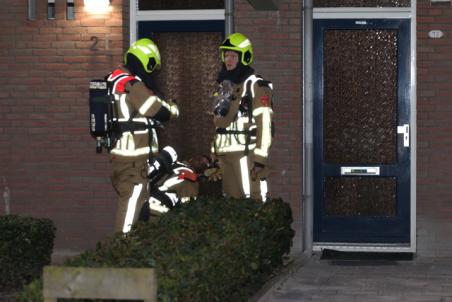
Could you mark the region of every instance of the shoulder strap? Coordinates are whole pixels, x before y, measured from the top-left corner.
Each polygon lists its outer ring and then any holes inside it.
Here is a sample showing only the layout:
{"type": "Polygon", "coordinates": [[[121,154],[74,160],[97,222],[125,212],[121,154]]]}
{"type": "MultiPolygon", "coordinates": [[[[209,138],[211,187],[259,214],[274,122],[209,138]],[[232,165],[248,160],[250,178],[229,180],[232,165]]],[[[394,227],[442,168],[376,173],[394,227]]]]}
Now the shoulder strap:
{"type": "Polygon", "coordinates": [[[124,71],[118,68],[111,73],[107,76],[107,81],[112,84],[111,85],[111,93],[114,94],[123,93],[127,92],[125,88],[126,84],[131,81],[140,81],[140,78],[139,78],[124,71]]]}
{"type": "MultiPolygon", "coordinates": [[[[252,123],[252,111],[253,111],[252,107],[254,95],[254,91],[253,87],[254,83],[259,79],[254,75],[250,75],[245,81],[244,86],[245,84],[244,91],[242,94],[242,99],[241,101],[245,103],[243,107],[245,108],[248,119],[249,125],[253,124],[252,123]]],[[[249,155],[249,146],[251,142],[251,135],[250,131],[246,131],[245,136],[246,134],[245,141],[245,149],[244,151],[245,155],[249,155]]]]}
{"type": "Polygon", "coordinates": [[[244,81],[245,88],[242,94],[242,98],[246,95],[251,95],[249,96],[254,97],[254,84],[258,84],[259,87],[268,87],[272,90],[273,90],[273,86],[272,82],[265,80],[259,75],[254,75],[254,74],[250,76],[244,81]]]}
{"type": "Polygon", "coordinates": [[[273,89],[273,85],[271,81],[264,80],[262,77],[261,79],[257,81],[257,83],[259,86],[260,87],[267,87],[271,89],[272,91],[273,89]]]}
{"type": "Polygon", "coordinates": [[[259,78],[255,75],[254,74],[245,79],[244,84],[244,90],[242,94],[242,99],[245,95],[249,95],[252,99],[254,96],[254,92],[253,85],[259,78]]]}

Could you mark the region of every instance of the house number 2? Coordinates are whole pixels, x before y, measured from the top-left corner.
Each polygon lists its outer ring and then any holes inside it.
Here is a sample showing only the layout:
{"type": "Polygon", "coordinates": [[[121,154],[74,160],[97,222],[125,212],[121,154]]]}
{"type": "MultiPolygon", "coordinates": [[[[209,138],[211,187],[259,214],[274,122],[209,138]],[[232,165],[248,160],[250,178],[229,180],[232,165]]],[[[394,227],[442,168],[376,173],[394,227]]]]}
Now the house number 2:
{"type": "Polygon", "coordinates": [[[93,42],[90,47],[90,50],[95,51],[97,51],[98,50],[97,45],[99,41],[99,38],[96,36],[91,36],[90,40],[93,41],[93,42]]]}

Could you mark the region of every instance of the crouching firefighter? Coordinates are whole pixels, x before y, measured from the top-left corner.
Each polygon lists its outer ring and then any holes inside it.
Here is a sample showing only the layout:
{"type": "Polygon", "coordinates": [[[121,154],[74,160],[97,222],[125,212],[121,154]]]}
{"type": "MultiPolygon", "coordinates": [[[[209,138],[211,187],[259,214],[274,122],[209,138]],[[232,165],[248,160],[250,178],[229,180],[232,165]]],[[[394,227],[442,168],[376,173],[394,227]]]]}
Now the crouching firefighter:
{"type": "Polygon", "coordinates": [[[198,174],[188,165],[179,161],[176,151],[171,146],[166,146],[161,152],[149,165],[148,172],[150,198],[143,206],[140,213],[140,220],[145,221],[149,220],[150,216],[158,216],[169,211],[175,206],[180,203],[184,203],[196,198],[199,190],[198,179],[198,174]]]}
{"type": "MultiPolygon", "coordinates": [[[[106,137],[97,137],[99,152],[99,145],[103,145],[109,150],[112,166],[112,184],[118,195],[118,200],[115,225],[115,231],[127,233],[139,216],[139,211],[149,197],[147,171],[147,164],[159,150],[156,126],[167,121],[172,117],[177,117],[179,113],[177,105],[171,101],[164,100],[159,94],[151,77],[151,73],[160,67],[161,63],[160,55],[157,45],[149,39],[144,38],[134,42],[124,55],[124,64],[113,71],[106,78],[109,96],[113,106],[109,111],[114,111],[106,115],[105,119],[112,115],[111,122],[105,126],[106,132],[106,137]]],[[[91,119],[92,135],[94,127],[91,119]]]]}
{"type": "Polygon", "coordinates": [[[265,201],[267,197],[267,179],[269,174],[268,163],[268,156],[272,141],[273,130],[272,121],[272,83],[254,74],[254,69],[250,67],[253,60],[253,52],[251,42],[243,35],[239,33],[233,33],[227,37],[219,47],[223,64],[217,80],[219,87],[218,91],[214,94],[216,101],[214,121],[216,132],[212,146],[212,152],[214,157],[218,158],[222,176],[223,195],[235,198],[250,198],[265,201]]]}

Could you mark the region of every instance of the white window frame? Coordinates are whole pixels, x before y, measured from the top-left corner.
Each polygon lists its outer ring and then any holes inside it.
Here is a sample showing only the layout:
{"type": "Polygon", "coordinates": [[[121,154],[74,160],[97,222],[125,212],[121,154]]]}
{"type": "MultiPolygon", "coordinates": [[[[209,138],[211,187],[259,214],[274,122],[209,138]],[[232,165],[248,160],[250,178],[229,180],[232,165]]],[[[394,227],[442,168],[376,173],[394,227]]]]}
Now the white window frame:
{"type": "Polygon", "coordinates": [[[207,20],[225,20],[225,9],[185,10],[138,10],[138,0],[130,0],[130,43],[136,40],[137,36],[137,23],[141,21],[162,21],[207,20]]]}
{"type": "Polygon", "coordinates": [[[339,7],[335,8],[313,8],[313,19],[357,19],[361,18],[366,19],[404,19],[411,18],[415,12],[411,7],[394,7],[396,8],[388,7],[378,7],[374,8],[370,7],[356,8],[339,7]]]}

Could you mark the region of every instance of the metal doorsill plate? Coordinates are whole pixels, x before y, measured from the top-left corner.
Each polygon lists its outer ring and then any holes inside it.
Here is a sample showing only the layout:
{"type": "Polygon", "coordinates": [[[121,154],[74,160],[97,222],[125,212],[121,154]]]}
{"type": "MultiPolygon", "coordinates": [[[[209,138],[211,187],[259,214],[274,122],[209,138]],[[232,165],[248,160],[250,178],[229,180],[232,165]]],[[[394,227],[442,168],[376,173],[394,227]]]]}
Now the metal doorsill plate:
{"type": "Polygon", "coordinates": [[[313,243],[313,251],[320,252],[326,249],[333,250],[348,252],[383,252],[381,253],[390,252],[411,253],[415,253],[415,248],[410,246],[410,244],[374,244],[352,243],[313,243]]]}

